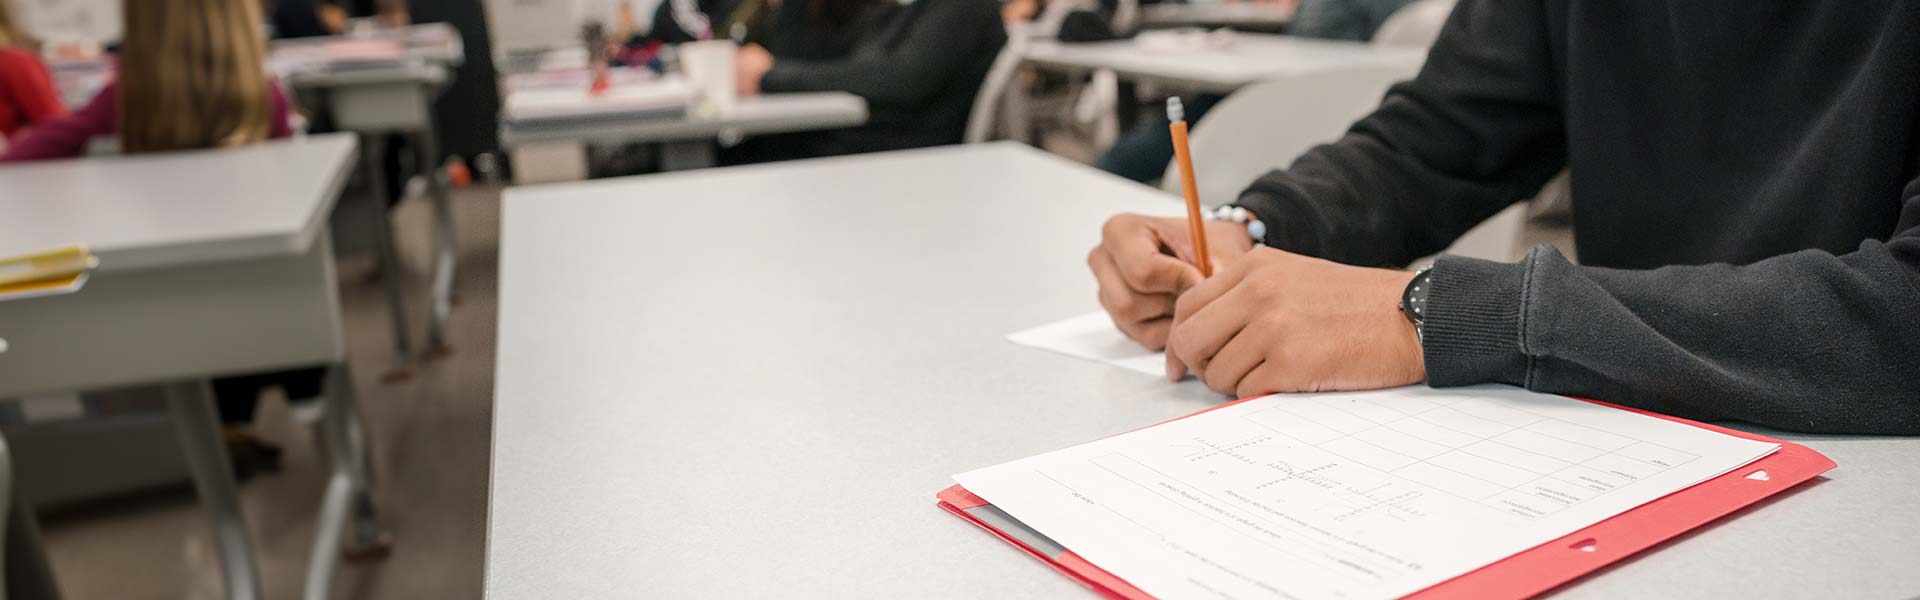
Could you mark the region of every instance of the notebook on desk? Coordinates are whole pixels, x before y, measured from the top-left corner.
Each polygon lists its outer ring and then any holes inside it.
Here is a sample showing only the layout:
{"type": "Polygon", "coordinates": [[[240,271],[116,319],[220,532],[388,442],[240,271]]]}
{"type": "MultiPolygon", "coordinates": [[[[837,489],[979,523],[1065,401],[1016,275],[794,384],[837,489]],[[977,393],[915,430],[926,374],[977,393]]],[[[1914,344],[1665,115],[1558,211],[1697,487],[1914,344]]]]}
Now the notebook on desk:
{"type": "Polygon", "coordinates": [[[0,300],[14,300],[70,293],[84,286],[92,269],[98,265],[98,260],[86,247],[78,245],[10,257],[0,257],[0,300]]]}
{"type": "Polygon", "coordinates": [[[1111,598],[1518,598],[1534,595],[1796,485],[1835,466],[1822,455],[1792,443],[1607,404],[1539,394],[1501,385],[1445,390],[1418,387],[1369,392],[1267,396],[1242,400],[1139,430],[954,476],[958,484],[939,493],[939,505],[1111,598]]]}

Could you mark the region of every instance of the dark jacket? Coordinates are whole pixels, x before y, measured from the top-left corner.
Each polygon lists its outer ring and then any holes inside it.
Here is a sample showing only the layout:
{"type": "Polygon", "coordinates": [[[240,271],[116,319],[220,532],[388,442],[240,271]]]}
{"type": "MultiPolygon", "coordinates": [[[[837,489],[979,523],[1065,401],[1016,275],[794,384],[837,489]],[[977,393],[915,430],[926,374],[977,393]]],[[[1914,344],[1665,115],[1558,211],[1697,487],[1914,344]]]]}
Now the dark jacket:
{"type": "Polygon", "coordinates": [[[1433,271],[1424,360],[1434,386],[1500,382],[1704,419],[1736,419],[1793,430],[1920,434],[1920,87],[1920,0],[1792,2],[1613,0],[1462,0],[1417,78],[1392,88],[1379,108],[1342,138],[1259,180],[1240,199],[1270,226],[1269,241],[1280,248],[1358,265],[1398,265],[1441,249],[1474,224],[1532,193],[1563,166],[1571,168],[1574,222],[1581,267],[1544,247],[1516,265],[1444,256],[1433,271]]]}
{"type": "Polygon", "coordinates": [[[877,31],[899,13],[902,7],[893,0],[868,0],[849,10],[851,14],[839,21],[824,15],[809,14],[813,11],[808,0],[795,0],[781,3],[771,16],[763,22],[761,43],[778,59],[824,60],[845,58],[851,54],[862,34],[877,31]]]}
{"type": "Polygon", "coordinates": [[[847,58],[822,60],[778,59],[760,83],[765,92],[846,91],[863,97],[869,103],[870,121],[865,127],[832,133],[843,152],[865,152],[958,143],[962,139],[972,103],[985,75],[1006,38],[995,0],[919,0],[905,7],[876,31],[862,37],[847,58]]]}

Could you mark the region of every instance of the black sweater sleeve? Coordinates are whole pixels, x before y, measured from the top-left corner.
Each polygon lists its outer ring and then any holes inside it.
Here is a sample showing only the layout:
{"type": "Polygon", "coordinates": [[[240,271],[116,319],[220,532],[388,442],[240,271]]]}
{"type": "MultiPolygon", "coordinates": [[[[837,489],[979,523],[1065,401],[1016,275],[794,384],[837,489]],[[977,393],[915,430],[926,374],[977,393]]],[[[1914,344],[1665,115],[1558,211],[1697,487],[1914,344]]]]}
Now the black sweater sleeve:
{"type": "Polygon", "coordinates": [[[994,11],[994,3],[974,0],[918,0],[894,17],[901,20],[857,44],[849,57],[842,59],[812,60],[780,58],[762,79],[761,88],[768,92],[845,91],[862,97],[871,103],[898,106],[921,106],[969,65],[969,61],[956,59],[954,53],[983,48],[987,37],[998,33],[974,24],[987,23],[997,24],[997,12],[983,21],[983,15],[994,11]]]}
{"type": "Polygon", "coordinates": [[[1541,6],[1537,0],[1465,0],[1457,5],[1418,76],[1391,88],[1376,111],[1355,124],[1341,140],[1309,150],[1284,171],[1275,171],[1255,181],[1238,201],[1267,222],[1270,246],[1361,266],[1397,266],[1442,250],[1465,231],[1511,204],[1532,195],[1565,164],[1564,134],[1541,6]]]}
{"type": "MultiPolygon", "coordinates": [[[[1898,224],[1885,242],[1868,240],[1843,255],[1809,249],[1738,266],[1719,264],[1626,270],[1574,266],[1552,249],[1537,249],[1518,265],[1444,256],[1435,265],[1424,349],[1429,381],[1438,387],[1493,382],[1629,405],[1692,418],[1741,420],[1795,431],[1920,434],[1920,186],[1919,180],[1890,202],[1903,202],[1898,224]]],[[[1565,162],[1566,141],[1541,3],[1522,0],[1462,0],[1417,78],[1394,87],[1376,112],[1355,125],[1341,141],[1307,152],[1287,170],[1263,177],[1239,200],[1268,223],[1271,246],[1354,264],[1393,266],[1436,251],[1492,213],[1532,193],[1565,162]]]]}
{"type": "Polygon", "coordinates": [[[1435,386],[1497,381],[1547,392],[1589,397],[1697,419],[1747,421],[1787,430],[1912,435],[1920,432],[1920,179],[1907,186],[1897,232],[1887,242],[1868,240],[1844,256],[1811,249],[1739,266],[1721,264],[1626,270],[1574,266],[1550,247],[1537,248],[1519,265],[1443,256],[1434,268],[1425,351],[1429,379],[1435,386]]]}

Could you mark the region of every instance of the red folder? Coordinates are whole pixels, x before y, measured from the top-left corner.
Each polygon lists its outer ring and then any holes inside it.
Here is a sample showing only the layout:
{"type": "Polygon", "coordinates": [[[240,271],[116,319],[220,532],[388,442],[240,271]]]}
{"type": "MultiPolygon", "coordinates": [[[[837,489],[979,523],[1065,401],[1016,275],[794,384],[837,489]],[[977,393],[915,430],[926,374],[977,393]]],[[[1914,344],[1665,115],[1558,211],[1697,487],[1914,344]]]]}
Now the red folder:
{"type": "MultiPolygon", "coordinates": [[[[1526,598],[1534,596],[1818,476],[1836,466],[1832,460],[1804,446],[1762,436],[1607,403],[1591,402],[1747,439],[1779,444],[1779,450],[1743,467],[1640,506],[1596,524],[1407,596],[1417,600],[1526,598]]],[[[967,512],[991,504],[956,484],[938,493],[938,506],[982,528],[1110,599],[1149,600],[1153,597],[1068,550],[1049,556],[967,512]]],[[[1207,409],[1212,410],[1246,401],[1242,400],[1207,409]]]]}

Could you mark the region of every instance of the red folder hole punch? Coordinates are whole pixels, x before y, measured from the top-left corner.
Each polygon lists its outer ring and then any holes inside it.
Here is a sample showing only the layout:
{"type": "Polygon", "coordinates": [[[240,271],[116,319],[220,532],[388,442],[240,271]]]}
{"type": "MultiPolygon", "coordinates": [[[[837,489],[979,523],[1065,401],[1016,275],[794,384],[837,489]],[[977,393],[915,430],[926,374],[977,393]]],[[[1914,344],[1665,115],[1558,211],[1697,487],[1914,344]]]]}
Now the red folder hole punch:
{"type": "Polygon", "coordinates": [[[1771,478],[1765,470],[1755,470],[1744,477],[1747,479],[1759,481],[1767,481],[1771,478]]]}
{"type": "Polygon", "coordinates": [[[1587,538],[1574,543],[1570,547],[1573,549],[1589,553],[1597,552],[1597,540],[1592,538],[1587,538]]]}

